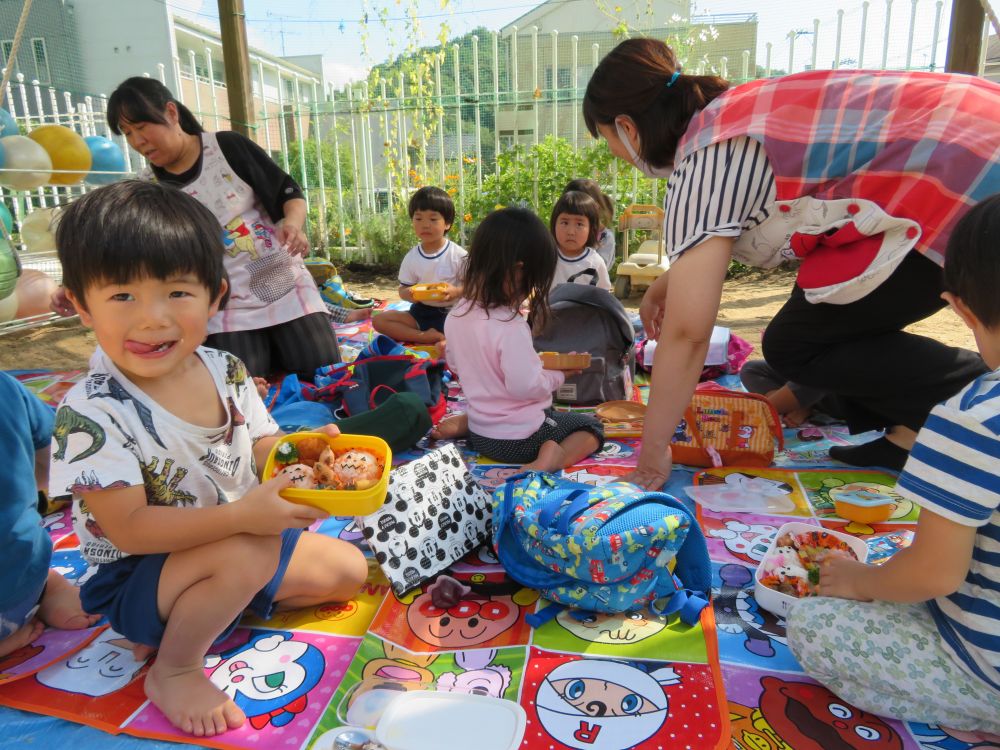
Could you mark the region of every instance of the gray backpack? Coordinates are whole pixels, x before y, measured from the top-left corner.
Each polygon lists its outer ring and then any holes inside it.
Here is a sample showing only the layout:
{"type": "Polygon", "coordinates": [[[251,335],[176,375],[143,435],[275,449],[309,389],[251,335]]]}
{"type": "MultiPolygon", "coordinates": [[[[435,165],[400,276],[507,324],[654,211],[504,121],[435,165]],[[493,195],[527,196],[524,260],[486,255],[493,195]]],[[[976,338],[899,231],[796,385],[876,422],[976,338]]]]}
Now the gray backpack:
{"type": "Polygon", "coordinates": [[[592,285],[568,282],[556,286],[549,294],[551,315],[544,331],[533,340],[536,351],[591,353],[591,366],[581,374],[567,378],[565,384],[555,393],[555,400],[565,403],[584,405],[597,404],[612,400],[631,399],[635,369],[634,331],[630,318],[621,302],[610,292],[592,285]]]}

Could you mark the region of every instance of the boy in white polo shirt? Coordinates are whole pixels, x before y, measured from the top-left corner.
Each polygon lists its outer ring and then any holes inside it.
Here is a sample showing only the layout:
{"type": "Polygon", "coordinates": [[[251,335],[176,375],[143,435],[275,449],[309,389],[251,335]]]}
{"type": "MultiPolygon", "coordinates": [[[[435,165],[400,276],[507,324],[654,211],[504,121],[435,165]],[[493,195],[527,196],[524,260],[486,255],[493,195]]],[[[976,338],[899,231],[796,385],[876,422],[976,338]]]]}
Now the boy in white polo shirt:
{"type": "Polygon", "coordinates": [[[448,194],[439,188],[429,186],[420,189],[411,196],[408,208],[413,227],[419,241],[404,257],[399,272],[399,297],[412,303],[409,312],[390,311],[376,315],[373,319],[374,329],[400,342],[435,344],[444,340],[444,322],[451,307],[462,294],[462,280],[467,254],[464,249],[446,238],[455,218],[455,206],[448,194]],[[423,302],[414,300],[411,286],[429,283],[447,283],[443,299],[423,302]]]}

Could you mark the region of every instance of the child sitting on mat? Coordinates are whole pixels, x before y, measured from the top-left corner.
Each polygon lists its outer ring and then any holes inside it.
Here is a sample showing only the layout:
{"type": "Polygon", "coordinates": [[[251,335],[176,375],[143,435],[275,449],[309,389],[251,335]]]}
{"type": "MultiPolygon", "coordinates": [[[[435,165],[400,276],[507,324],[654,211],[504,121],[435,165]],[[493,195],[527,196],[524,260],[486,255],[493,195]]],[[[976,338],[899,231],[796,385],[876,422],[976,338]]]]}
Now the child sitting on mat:
{"type": "Polygon", "coordinates": [[[55,570],[50,569],[52,543],[38,513],[38,485],[47,482],[50,444],[53,430],[53,412],[11,375],[0,372],[0,451],[5,458],[4,489],[0,501],[0,659],[33,642],[42,632],[45,625],[62,629],[81,629],[95,624],[99,618],[83,612],[78,590],[55,570]]]}
{"type": "MultiPolygon", "coordinates": [[[[86,379],[68,391],[57,412],[50,482],[55,494],[74,493],[73,519],[82,554],[98,570],[81,588],[84,609],[107,616],[113,628],[134,643],[159,650],[145,681],[146,695],[178,729],[205,738],[243,725],[245,714],[204,675],[204,657],[212,644],[229,635],[246,608],[265,619],[278,607],[295,608],[351,598],[368,574],[361,551],[346,542],[301,531],[327,514],[313,507],[291,503],[278,496],[290,481],[279,477],[261,484],[256,473],[281,433],[265,408],[243,362],[231,354],[202,346],[209,319],[225,301],[228,289],[218,222],[195,198],[161,184],[125,181],[92,191],[65,208],[56,236],[68,296],[99,342],[86,379]]],[[[334,436],[338,428],[329,424],[323,430],[334,436]]]]}
{"type": "Polygon", "coordinates": [[[594,283],[601,289],[612,290],[607,265],[593,248],[596,241],[600,222],[598,204],[586,192],[570,191],[560,196],[551,213],[550,228],[557,244],[557,263],[552,286],[568,282],[574,282],[587,284],[594,283]]]}
{"type": "Polygon", "coordinates": [[[443,340],[445,320],[453,304],[463,294],[460,282],[467,254],[464,249],[447,238],[447,234],[454,222],[455,208],[449,195],[439,188],[429,186],[418,189],[409,200],[408,210],[418,242],[403,259],[399,273],[399,297],[412,303],[408,312],[388,311],[375,315],[371,321],[375,330],[401,342],[428,344],[435,344],[443,340]],[[446,283],[442,298],[438,300],[415,301],[412,288],[415,284],[446,283]]]}
{"type": "Polygon", "coordinates": [[[614,217],[614,202],[608,195],[603,192],[597,182],[591,179],[581,178],[572,180],[566,185],[563,192],[578,191],[589,195],[597,204],[599,208],[599,218],[596,237],[593,248],[604,261],[609,273],[614,264],[615,258],[616,244],[614,231],[610,227],[614,217]]]}
{"type": "MultiPolygon", "coordinates": [[[[528,301],[530,322],[541,325],[548,313],[547,295],[555,270],[557,251],[551,235],[537,216],[525,209],[509,208],[487,215],[474,234],[463,285],[465,297],[448,317],[445,326],[448,364],[458,373],[468,404],[466,416],[470,447],[496,461],[523,465],[524,470],[555,471],[571,466],[602,447],[604,433],[599,421],[588,415],[553,411],[551,394],[566,380],[564,372],[544,370],[532,343],[531,328],[520,312],[521,304],[528,301]]],[[[465,429],[460,418],[450,425],[455,433],[436,436],[451,437],[465,429]]]]}
{"type": "Polygon", "coordinates": [[[943,275],[945,299],[973,332],[983,359],[994,371],[980,377],[952,398],[933,409],[918,436],[895,489],[922,507],[913,543],[878,568],[840,557],[829,557],[820,565],[819,596],[797,602],[788,616],[788,644],[807,673],[849,702],[871,712],[913,722],[936,724],[966,731],[1000,734],[1000,471],[1000,297],[996,292],[1000,279],[1000,195],[978,204],[959,221],[948,242],[943,275]]]}

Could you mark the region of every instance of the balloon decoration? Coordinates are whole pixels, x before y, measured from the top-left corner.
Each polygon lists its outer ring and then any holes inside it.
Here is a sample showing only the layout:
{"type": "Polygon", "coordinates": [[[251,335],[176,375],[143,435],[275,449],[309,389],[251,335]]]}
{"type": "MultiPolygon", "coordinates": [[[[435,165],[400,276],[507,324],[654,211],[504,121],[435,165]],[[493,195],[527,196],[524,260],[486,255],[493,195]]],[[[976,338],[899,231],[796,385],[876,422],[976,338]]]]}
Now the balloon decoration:
{"type": "Polygon", "coordinates": [[[0,238],[0,301],[11,295],[14,291],[18,277],[20,273],[20,264],[14,249],[5,239],[0,238]]]}
{"type": "Polygon", "coordinates": [[[16,122],[12,115],[5,109],[0,108],[0,137],[4,137],[14,135],[19,135],[20,131],[16,122]]]}
{"type": "Polygon", "coordinates": [[[13,320],[16,316],[18,305],[18,301],[16,292],[11,292],[7,297],[0,299],[0,323],[5,323],[13,320]]]}
{"type": "Polygon", "coordinates": [[[86,183],[93,185],[106,185],[121,179],[122,175],[116,174],[94,174],[102,172],[127,172],[124,155],[120,147],[108,138],[101,136],[94,135],[83,138],[90,152],[92,160],[92,171],[85,179],[86,183]]]}
{"type": "Polygon", "coordinates": [[[0,220],[6,228],[8,235],[13,231],[13,218],[6,204],[0,201],[0,220]]]}
{"type": "Polygon", "coordinates": [[[49,182],[54,185],[73,185],[82,181],[91,168],[92,159],[90,150],[82,137],[72,129],[61,125],[44,125],[33,130],[28,134],[28,138],[39,144],[47,153],[51,160],[52,169],[56,171],[51,175],[49,182]]]}
{"type": "Polygon", "coordinates": [[[0,169],[2,169],[4,165],[5,161],[5,153],[4,149],[2,145],[0,145],[0,169]]]}
{"type": "Polygon", "coordinates": [[[0,137],[0,144],[3,148],[5,158],[4,169],[0,171],[0,184],[14,189],[27,190],[42,186],[49,181],[52,164],[51,158],[43,147],[28,137],[17,135],[0,137]],[[11,171],[13,170],[29,170],[27,171],[11,171]]]}
{"type": "Polygon", "coordinates": [[[54,279],[42,271],[34,269],[24,269],[15,287],[15,295],[17,302],[15,318],[25,318],[50,312],[50,298],[59,286],[54,279]]]}
{"type": "Polygon", "coordinates": [[[31,213],[21,222],[20,233],[21,240],[29,252],[42,252],[56,250],[54,231],[55,208],[46,208],[44,209],[37,209],[31,213]]]}

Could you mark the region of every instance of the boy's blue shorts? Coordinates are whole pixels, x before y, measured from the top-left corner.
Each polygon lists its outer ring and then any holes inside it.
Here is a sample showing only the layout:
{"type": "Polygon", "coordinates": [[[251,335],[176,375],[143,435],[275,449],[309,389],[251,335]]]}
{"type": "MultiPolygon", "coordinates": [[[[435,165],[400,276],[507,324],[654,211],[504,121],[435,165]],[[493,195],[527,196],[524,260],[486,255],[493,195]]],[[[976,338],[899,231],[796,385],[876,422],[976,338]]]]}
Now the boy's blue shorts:
{"type": "MultiPolygon", "coordinates": [[[[97,572],[81,588],[81,604],[86,612],[106,616],[112,628],[129,640],[135,643],[158,647],[162,639],[166,625],[158,616],[157,600],[158,582],[168,554],[131,555],[114,562],[100,565],[97,572]]],[[[283,532],[279,560],[276,571],[265,587],[254,596],[247,609],[262,619],[269,619],[273,613],[275,597],[301,533],[302,529],[287,529],[283,532]]],[[[216,644],[229,636],[237,626],[240,618],[236,618],[216,640],[216,644]]]]}
{"type": "Polygon", "coordinates": [[[43,575],[25,594],[20,601],[0,612],[0,640],[5,639],[16,632],[27,623],[36,613],[47,583],[47,575],[43,575]]]}
{"type": "Polygon", "coordinates": [[[443,334],[445,320],[451,308],[446,308],[436,307],[418,302],[413,302],[408,312],[414,320],[421,331],[426,331],[434,328],[443,334]]]}

